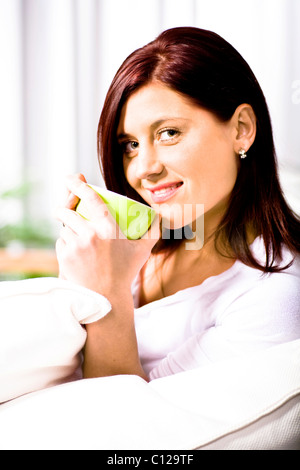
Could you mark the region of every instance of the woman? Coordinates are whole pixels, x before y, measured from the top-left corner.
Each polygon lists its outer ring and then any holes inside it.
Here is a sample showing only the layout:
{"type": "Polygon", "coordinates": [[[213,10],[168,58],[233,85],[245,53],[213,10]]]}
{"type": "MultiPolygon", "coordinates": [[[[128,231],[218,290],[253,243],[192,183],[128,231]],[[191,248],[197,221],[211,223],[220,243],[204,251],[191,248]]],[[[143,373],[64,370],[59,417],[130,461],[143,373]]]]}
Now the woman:
{"type": "Polygon", "coordinates": [[[112,306],[111,312],[98,322],[87,326],[84,373],[86,377],[120,374],[136,374],[147,380],[198,367],[216,361],[252,353],[279,343],[299,338],[300,328],[300,307],[299,220],[285,202],[278,179],[270,118],[264,96],[257,81],[248,65],[234,48],[216,34],[196,28],[186,27],[166,30],[154,41],[131,54],[120,67],[109,89],[99,123],[98,143],[104,178],[107,188],[153,206],[170,230],[138,241],[111,239],[112,225],[102,201],[87,185],[82,176],[69,178],[68,185],[70,199],[65,208],[59,210],[58,217],[65,226],[57,243],[57,250],[61,276],[98,292],[108,298],[112,306]],[[74,210],[79,197],[91,205],[92,222],[84,221],[74,210]],[[194,239],[186,236],[185,226],[191,227],[194,236],[199,222],[204,232],[203,244],[195,248],[194,239]],[[200,204],[205,208],[203,214],[196,214],[200,204]]]}

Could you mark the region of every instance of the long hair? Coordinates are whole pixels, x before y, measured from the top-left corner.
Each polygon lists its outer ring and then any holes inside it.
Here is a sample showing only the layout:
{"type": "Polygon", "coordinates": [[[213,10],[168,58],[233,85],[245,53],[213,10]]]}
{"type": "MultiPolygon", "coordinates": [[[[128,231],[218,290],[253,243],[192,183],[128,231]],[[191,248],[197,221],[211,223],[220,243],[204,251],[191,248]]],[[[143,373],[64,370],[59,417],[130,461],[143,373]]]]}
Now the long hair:
{"type": "MultiPolygon", "coordinates": [[[[229,201],[228,208],[215,233],[215,245],[219,241],[228,244],[234,257],[249,265],[267,272],[278,271],[282,269],[275,265],[275,259],[281,259],[282,245],[284,244],[293,252],[300,252],[300,221],[285,201],[279,181],[270,116],[264,95],[250,67],[238,52],[225,40],[213,32],[192,27],[180,27],[164,31],[153,41],[132,53],[124,62],[117,72],[108,91],[100,118],[98,129],[98,153],[105,183],[107,188],[143,202],[139,195],[130,186],[125,178],[121,151],[117,143],[116,134],[122,107],[133,92],[153,81],[157,81],[186,96],[195,104],[213,113],[223,122],[229,121],[239,104],[246,103],[252,106],[257,120],[257,130],[255,140],[239,168],[237,179],[229,201]],[[255,234],[262,236],[266,250],[266,262],[262,267],[251,253],[247,239],[248,227],[253,229],[255,234]]],[[[176,240],[162,240],[155,248],[156,252],[175,245],[176,240]]]]}

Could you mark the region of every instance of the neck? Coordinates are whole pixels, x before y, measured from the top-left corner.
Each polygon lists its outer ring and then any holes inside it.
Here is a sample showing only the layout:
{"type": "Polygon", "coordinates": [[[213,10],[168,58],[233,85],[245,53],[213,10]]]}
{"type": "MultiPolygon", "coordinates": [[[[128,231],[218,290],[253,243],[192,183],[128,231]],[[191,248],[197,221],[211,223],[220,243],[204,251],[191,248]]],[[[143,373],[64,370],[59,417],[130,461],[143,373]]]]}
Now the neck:
{"type": "Polygon", "coordinates": [[[185,247],[188,250],[197,251],[201,250],[205,250],[208,244],[210,251],[214,245],[215,235],[218,228],[222,220],[228,205],[224,202],[221,203],[203,214],[192,222],[189,227],[192,235],[189,239],[184,241],[185,247]]]}

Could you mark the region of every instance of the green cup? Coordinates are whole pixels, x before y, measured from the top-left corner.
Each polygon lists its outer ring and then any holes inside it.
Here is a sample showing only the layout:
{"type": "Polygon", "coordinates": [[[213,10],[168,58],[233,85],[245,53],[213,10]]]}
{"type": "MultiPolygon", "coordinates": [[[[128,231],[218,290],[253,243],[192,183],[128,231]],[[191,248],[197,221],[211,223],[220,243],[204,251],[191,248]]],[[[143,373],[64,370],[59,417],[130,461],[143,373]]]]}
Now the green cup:
{"type": "MultiPolygon", "coordinates": [[[[116,221],[122,232],[128,239],[133,240],[141,238],[149,229],[157,213],[150,207],[127,197],[94,185],[89,185],[102,199],[106,204],[109,211],[116,221]]],[[[87,215],[88,213],[86,204],[84,201],[80,200],[75,210],[84,218],[87,219],[87,215]]]]}

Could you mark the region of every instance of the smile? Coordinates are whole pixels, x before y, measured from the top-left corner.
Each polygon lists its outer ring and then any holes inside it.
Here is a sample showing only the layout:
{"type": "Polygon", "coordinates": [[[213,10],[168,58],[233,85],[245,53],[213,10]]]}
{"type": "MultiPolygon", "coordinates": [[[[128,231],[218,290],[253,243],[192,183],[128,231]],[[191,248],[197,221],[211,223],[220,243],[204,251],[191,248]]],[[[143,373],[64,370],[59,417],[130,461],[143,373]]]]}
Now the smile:
{"type": "Polygon", "coordinates": [[[175,183],[170,183],[152,188],[146,188],[150,191],[152,199],[154,203],[160,203],[164,202],[168,200],[176,194],[181,186],[183,185],[183,182],[179,182],[175,183]]]}

